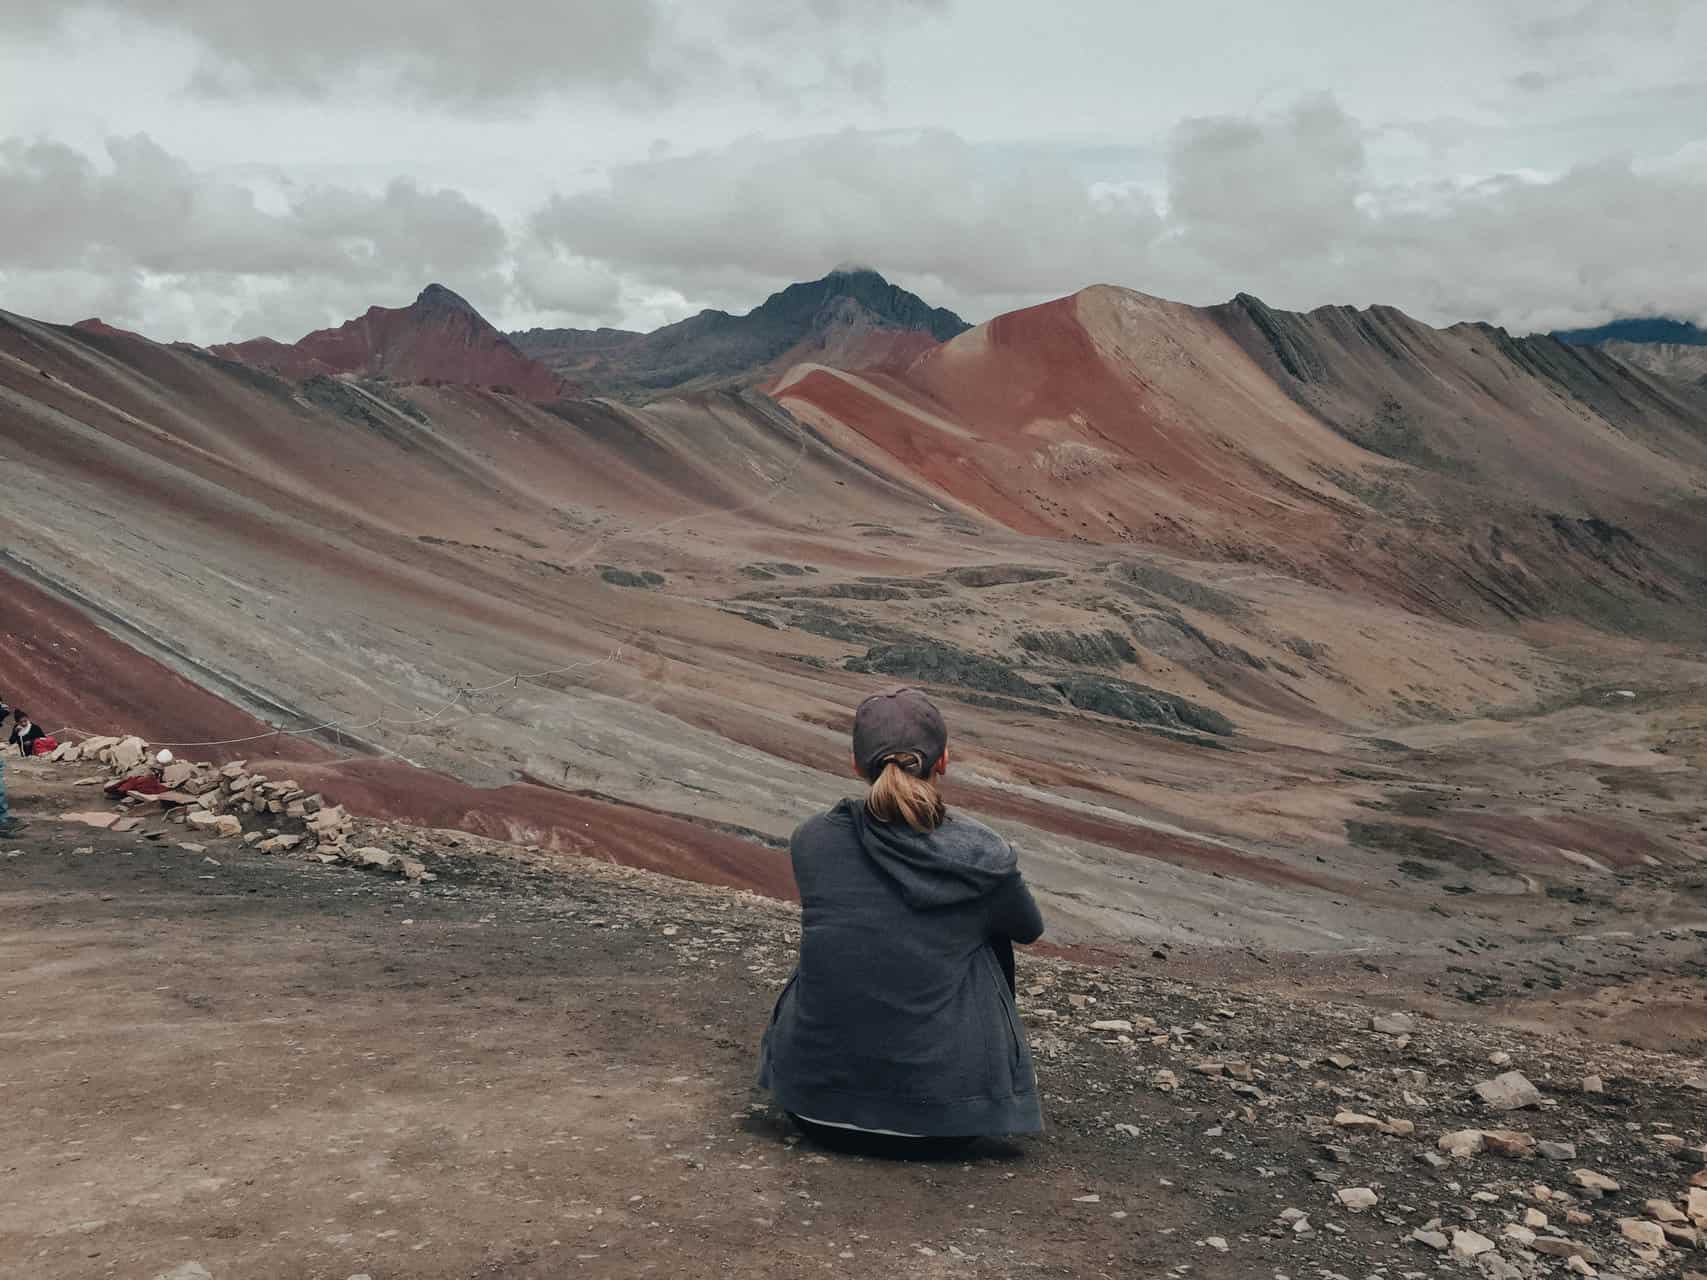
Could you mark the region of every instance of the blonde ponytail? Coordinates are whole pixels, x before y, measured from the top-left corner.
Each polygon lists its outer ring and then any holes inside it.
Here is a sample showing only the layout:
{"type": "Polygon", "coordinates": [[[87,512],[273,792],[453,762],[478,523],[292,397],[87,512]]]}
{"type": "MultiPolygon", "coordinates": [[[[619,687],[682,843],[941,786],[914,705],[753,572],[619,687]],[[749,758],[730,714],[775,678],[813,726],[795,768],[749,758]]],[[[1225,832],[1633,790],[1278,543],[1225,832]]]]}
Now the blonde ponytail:
{"type": "Polygon", "coordinates": [[[888,823],[903,821],[917,833],[928,833],[940,826],[946,815],[946,807],[934,777],[919,777],[924,770],[924,762],[916,752],[898,752],[883,759],[878,776],[871,782],[865,801],[866,810],[877,820],[888,823]]]}

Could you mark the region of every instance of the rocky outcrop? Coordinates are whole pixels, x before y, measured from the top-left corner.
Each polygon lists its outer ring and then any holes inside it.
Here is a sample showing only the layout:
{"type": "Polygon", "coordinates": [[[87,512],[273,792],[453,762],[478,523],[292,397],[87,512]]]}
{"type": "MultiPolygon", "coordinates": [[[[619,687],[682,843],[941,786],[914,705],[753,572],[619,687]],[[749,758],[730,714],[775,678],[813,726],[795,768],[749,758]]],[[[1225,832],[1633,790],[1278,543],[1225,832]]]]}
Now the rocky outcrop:
{"type": "Polygon", "coordinates": [[[886,675],[933,684],[955,686],[984,692],[1027,698],[1037,697],[1040,690],[1002,662],[933,641],[915,638],[904,642],[875,646],[862,659],[852,659],[847,664],[848,670],[886,675]]]}
{"type": "Polygon", "coordinates": [[[1137,661],[1137,651],[1128,638],[1112,630],[1089,633],[1048,630],[1021,631],[1015,641],[1027,654],[1076,665],[1114,667],[1137,661]]]}
{"type": "Polygon", "coordinates": [[[1084,675],[1071,675],[1056,680],[1052,686],[1069,704],[1077,708],[1138,724],[1190,729],[1218,736],[1227,736],[1236,732],[1233,722],[1223,714],[1179,696],[1109,677],[1084,675]]]}

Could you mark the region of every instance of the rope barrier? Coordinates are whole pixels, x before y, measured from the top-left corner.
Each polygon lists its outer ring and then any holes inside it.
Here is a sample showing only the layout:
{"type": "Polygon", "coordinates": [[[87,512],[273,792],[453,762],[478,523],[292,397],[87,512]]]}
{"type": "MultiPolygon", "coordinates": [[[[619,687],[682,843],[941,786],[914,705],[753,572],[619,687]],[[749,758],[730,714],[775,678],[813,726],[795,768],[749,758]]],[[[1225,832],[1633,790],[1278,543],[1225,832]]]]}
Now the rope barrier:
{"type": "MultiPolygon", "coordinates": [[[[181,750],[242,745],[283,736],[303,737],[332,731],[341,747],[343,733],[353,734],[381,727],[408,729],[434,723],[463,701],[505,686],[519,688],[521,681],[533,682],[591,667],[594,671],[616,663],[632,641],[625,641],[611,650],[602,660],[586,659],[537,673],[512,673],[479,688],[464,687],[431,714],[412,720],[393,720],[381,713],[363,724],[330,721],[299,729],[272,728],[265,732],[236,738],[198,742],[171,742],[149,743],[151,747],[181,750]]],[[[808,447],[808,433],[790,419],[799,440],[799,449],[788,470],[762,496],[729,508],[692,512],[669,518],[645,530],[627,534],[600,533],[584,551],[567,561],[567,567],[579,567],[608,540],[639,540],[653,537],[691,519],[734,516],[768,505],[792,486],[805,459],[808,447]]],[[[85,739],[102,736],[67,726],[53,736],[70,734],[85,739]]]]}

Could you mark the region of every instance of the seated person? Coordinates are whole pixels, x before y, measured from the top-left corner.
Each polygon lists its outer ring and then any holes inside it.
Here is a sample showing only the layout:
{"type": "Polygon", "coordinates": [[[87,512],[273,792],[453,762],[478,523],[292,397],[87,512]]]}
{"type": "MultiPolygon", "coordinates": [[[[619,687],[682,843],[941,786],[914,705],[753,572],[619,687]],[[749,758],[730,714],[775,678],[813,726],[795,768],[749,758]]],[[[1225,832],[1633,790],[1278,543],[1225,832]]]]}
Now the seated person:
{"type": "Polygon", "coordinates": [[[762,1045],[759,1082],[810,1136],[831,1146],[866,1148],[875,1134],[883,1147],[923,1153],[947,1140],[1040,1131],[1042,1119],[1031,1054],[1014,1004],[1011,944],[1036,941],[1044,925],[1009,842],[971,818],[948,813],[938,786],[948,761],[946,727],[938,708],[919,690],[904,689],[865,700],[854,715],[853,764],[869,790],[804,823],[791,838],[791,859],[803,909],[799,967],[780,995],[762,1045]]]}
{"type": "Polygon", "coordinates": [[[14,725],[7,745],[17,745],[20,756],[26,757],[34,754],[38,741],[47,737],[46,732],[30,720],[28,713],[18,708],[14,713],[14,725]]]}

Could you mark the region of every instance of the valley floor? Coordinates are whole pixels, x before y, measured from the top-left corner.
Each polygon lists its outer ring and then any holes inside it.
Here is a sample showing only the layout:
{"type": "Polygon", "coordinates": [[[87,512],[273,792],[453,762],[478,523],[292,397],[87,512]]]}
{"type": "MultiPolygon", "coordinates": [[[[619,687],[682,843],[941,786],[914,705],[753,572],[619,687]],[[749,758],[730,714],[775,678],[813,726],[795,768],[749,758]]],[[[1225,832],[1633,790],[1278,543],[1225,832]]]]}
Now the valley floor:
{"type": "Polygon", "coordinates": [[[794,955],[794,911],[784,904],[452,833],[393,830],[440,878],[423,885],[256,853],[232,841],[186,851],[183,830],[159,821],[127,835],[92,830],[49,817],[76,804],[70,780],[34,764],[7,769],[14,804],[30,825],[0,848],[0,958],[7,1016],[0,1032],[0,1274],[35,1277],[345,1277],[774,1276],[996,1277],[1425,1275],[1452,1268],[1450,1248],[1495,1241],[1482,1275],[1565,1275],[1566,1259],[1531,1247],[1540,1236],[1584,1246],[1602,1275],[1675,1276],[1706,1255],[1671,1246],[1647,1261],[1618,1226],[1656,1198],[1681,1204],[1707,1156],[1707,1068],[1695,1057],[1518,1030],[1492,1021],[1540,1014],[1445,1002],[1484,1019],[1477,1024],[1435,1017],[1426,974],[1357,972],[1383,1005],[1420,1008],[1409,1035],[1375,1033],[1369,1008],[1318,994],[1357,982],[1353,971],[1311,975],[1312,998],[1280,994],[1293,981],[1252,957],[1082,964],[1029,955],[1020,976],[1051,1127],[1043,1138],[983,1146],[962,1162],[904,1165],[814,1153],[750,1087],[756,1040],[794,955]],[[1468,1128],[1509,1129],[1576,1147],[1566,1162],[1482,1154],[1432,1165],[1440,1135],[1468,1128]],[[1546,1095],[1537,1109],[1494,1114],[1471,1091],[1477,1080],[1521,1069],[1546,1095]],[[1611,1176],[1621,1188],[1603,1199],[1575,1184],[1579,1168],[1611,1176]],[[1338,1191],[1367,1187],[1377,1205],[1352,1213],[1338,1191]],[[1438,1219],[1450,1252],[1409,1237],[1438,1219]],[[1549,1222],[1524,1238],[1526,1210],[1549,1222]]]}

